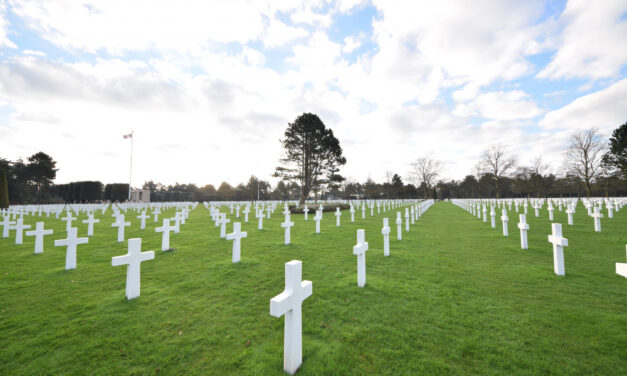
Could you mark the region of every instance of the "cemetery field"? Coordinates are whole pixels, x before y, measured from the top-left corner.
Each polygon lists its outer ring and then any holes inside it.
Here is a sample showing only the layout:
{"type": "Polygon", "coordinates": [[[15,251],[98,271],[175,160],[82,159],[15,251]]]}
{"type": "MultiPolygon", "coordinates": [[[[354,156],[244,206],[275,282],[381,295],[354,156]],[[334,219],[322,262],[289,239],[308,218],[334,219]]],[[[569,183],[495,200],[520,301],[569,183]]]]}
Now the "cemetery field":
{"type": "MultiPolygon", "coordinates": [[[[127,243],[117,243],[110,208],[100,219],[88,244],[78,246],[76,270],[64,271],[65,247],[53,247],[53,240],[65,238],[65,223],[59,219],[34,216],[24,217],[28,225],[43,220],[55,233],[45,237],[44,254],[33,254],[34,237],[25,237],[23,245],[14,245],[14,236],[0,240],[0,375],[52,374],[105,375],[283,374],[283,320],[269,315],[269,301],[284,290],[284,264],[291,260],[302,260],[303,279],[313,281],[313,295],[303,302],[303,362],[298,375],[409,374],[554,375],[627,375],[627,280],[615,273],[615,262],[626,262],[627,208],[602,221],[602,233],[594,233],[592,220],[579,202],[572,226],[567,225],[566,213],[555,210],[555,222],[563,223],[563,233],[570,245],[564,249],[566,276],[554,275],[552,247],[546,237],[552,231],[545,206],[537,219],[531,207],[527,215],[529,250],[520,250],[517,212],[509,211],[509,237],[502,236],[500,219],[495,228],[448,202],[437,202],[405,233],[401,241],[396,240],[395,210],[361,219],[361,211],[355,212],[355,223],[350,223],[350,212],[344,211],[338,229],[333,213],[324,213],[320,234],[316,234],[312,212],[306,222],[302,215],[292,215],[291,245],[284,245],[281,206],[259,231],[253,214],[242,227],[249,237],[242,239],[240,264],[231,263],[232,241],[222,240],[207,208],[198,204],[179,233],[170,235],[171,252],[161,252],[161,236],[152,220],[147,220],[147,230],[140,230],[136,214],[127,214],[126,238],[142,237],[142,251],[155,250],[155,259],[141,263],[141,296],[128,302],[125,296],[126,266],[111,267],[111,257],[127,254],[127,243]],[[357,229],[364,229],[370,246],[366,256],[367,280],[365,288],[357,287],[356,258],[353,254],[357,229]],[[381,230],[383,217],[390,218],[390,257],[384,257],[381,230]]],[[[80,236],[87,236],[83,213],[75,223],[80,236]]],[[[237,219],[229,213],[228,234],[237,219]]],[[[171,208],[161,218],[175,215],[171,208]]]]}

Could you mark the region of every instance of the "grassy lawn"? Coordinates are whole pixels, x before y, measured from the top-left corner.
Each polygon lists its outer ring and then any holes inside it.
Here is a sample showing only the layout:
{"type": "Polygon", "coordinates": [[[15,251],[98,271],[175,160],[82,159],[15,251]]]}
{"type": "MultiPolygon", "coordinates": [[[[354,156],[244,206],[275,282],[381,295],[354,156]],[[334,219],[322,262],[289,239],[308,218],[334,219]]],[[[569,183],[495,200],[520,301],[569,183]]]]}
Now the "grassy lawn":
{"type": "MultiPolygon", "coordinates": [[[[141,264],[141,297],[131,301],[125,299],[126,267],[111,267],[111,257],[126,254],[126,243],[117,243],[110,210],[100,219],[88,244],[78,246],[77,270],[65,271],[65,247],[53,247],[53,239],[65,238],[65,223],[52,217],[43,219],[56,234],[46,237],[43,254],[33,255],[34,237],[25,237],[24,245],[14,246],[14,237],[0,240],[0,375],[59,374],[93,375],[282,374],[283,354],[283,320],[269,316],[269,300],[284,289],[284,263],[295,259],[303,261],[303,278],[313,282],[313,295],[303,302],[303,362],[298,375],[345,374],[490,374],[627,375],[627,279],[615,274],[615,262],[626,262],[627,208],[602,222],[603,232],[596,234],[583,206],[578,205],[574,226],[567,226],[566,213],[555,210],[555,220],[563,225],[563,234],[570,242],[565,251],[565,278],[553,274],[552,248],[546,237],[551,232],[546,205],[538,219],[529,208],[529,249],[521,251],[515,211],[510,212],[509,238],[502,237],[500,219],[495,229],[450,203],[435,203],[399,242],[394,224],[390,238],[391,255],[384,258],[381,230],[384,215],[394,222],[395,211],[361,219],[361,210],[355,213],[357,223],[351,224],[349,211],[344,211],[341,228],[336,228],[333,213],[325,213],[320,234],[316,234],[312,212],[306,222],[302,215],[293,215],[292,245],[284,246],[281,207],[259,232],[254,216],[242,228],[249,236],[242,240],[242,263],[231,263],[231,241],[221,240],[207,209],[199,204],[179,233],[171,235],[172,252],[160,252],[161,234],[153,231],[156,225],[149,219],[146,231],[139,230],[139,220],[133,214],[125,237],[142,237],[142,251],[155,250],[155,259],[141,264]],[[352,253],[357,228],[364,228],[370,248],[367,254],[367,283],[364,289],[356,287],[356,258],[352,253]]],[[[86,236],[86,225],[78,222],[79,236],[86,236]]],[[[39,217],[25,217],[25,222],[34,226],[39,217]]]]}

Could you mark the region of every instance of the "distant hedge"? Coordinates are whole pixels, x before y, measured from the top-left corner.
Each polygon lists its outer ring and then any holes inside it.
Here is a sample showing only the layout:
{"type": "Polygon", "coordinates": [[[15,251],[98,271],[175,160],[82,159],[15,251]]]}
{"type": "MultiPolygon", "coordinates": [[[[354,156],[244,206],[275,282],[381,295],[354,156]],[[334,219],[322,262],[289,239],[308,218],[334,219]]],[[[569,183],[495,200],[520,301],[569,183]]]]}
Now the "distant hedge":
{"type": "Polygon", "coordinates": [[[103,196],[103,184],[98,181],[80,181],[78,182],[73,182],[65,184],[55,185],[51,188],[52,194],[61,198],[67,202],[93,202],[102,200],[103,196]]]}
{"type": "Polygon", "coordinates": [[[114,202],[122,202],[128,200],[129,184],[119,183],[115,183],[113,184],[106,184],[104,192],[104,199],[114,202]]]}

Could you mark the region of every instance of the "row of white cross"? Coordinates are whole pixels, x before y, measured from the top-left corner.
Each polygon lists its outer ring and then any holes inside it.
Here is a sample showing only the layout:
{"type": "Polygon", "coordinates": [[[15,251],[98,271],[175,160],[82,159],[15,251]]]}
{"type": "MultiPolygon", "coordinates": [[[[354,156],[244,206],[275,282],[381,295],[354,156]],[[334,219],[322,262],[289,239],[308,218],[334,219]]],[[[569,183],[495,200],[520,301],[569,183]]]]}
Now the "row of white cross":
{"type": "MultiPolygon", "coordinates": [[[[559,223],[552,223],[552,234],[548,235],[548,241],[553,244],[554,267],[554,274],[561,276],[565,275],[564,257],[563,248],[568,246],[568,239],[564,238],[562,232],[562,225],[559,223]]],[[[481,218],[481,213],[483,213],[483,222],[487,221],[487,212],[486,203],[484,203],[468,200],[452,200],[453,203],[475,216],[475,212],[478,219],[481,218]]],[[[527,232],[530,226],[526,222],[526,215],[520,213],[518,227],[520,231],[521,249],[528,249],[527,232]]],[[[600,206],[595,206],[594,211],[591,215],[594,219],[594,228],[595,232],[601,232],[601,227],[600,219],[604,216],[600,212],[600,206]]],[[[568,224],[573,226],[573,214],[575,213],[576,203],[571,201],[568,205],[566,212],[568,216],[568,224]]],[[[501,218],[503,229],[503,236],[508,236],[508,223],[509,219],[505,208],[503,208],[501,218]]],[[[616,272],[622,276],[627,277],[627,266],[621,266],[624,264],[616,263],[616,272]]],[[[548,200],[549,221],[554,221],[552,202],[548,200]]],[[[495,215],[494,206],[491,206],[490,217],[491,215],[491,227],[495,229],[495,215]]],[[[536,217],[540,216],[538,212],[540,205],[534,202],[533,206],[535,210],[536,217]]],[[[617,201],[615,208],[618,210],[619,205],[617,201]]],[[[607,206],[611,212],[612,205],[607,206]]],[[[588,206],[589,214],[591,208],[588,206]]]]}

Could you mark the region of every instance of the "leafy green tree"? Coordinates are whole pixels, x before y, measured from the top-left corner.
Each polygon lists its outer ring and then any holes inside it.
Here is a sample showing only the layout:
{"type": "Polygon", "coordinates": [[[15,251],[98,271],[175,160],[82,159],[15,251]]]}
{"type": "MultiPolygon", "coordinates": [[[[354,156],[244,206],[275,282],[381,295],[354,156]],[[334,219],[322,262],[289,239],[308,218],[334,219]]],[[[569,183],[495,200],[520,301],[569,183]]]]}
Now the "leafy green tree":
{"type": "Polygon", "coordinates": [[[612,135],[609,140],[609,150],[603,157],[603,162],[604,166],[611,169],[615,169],[622,175],[624,179],[627,179],[627,121],[622,125],[613,131],[612,135]]]}
{"type": "Polygon", "coordinates": [[[295,119],[294,123],[289,123],[282,142],[285,154],[280,160],[281,165],[277,167],[274,176],[289,182],[296,182],[301,186],[300,205],[306,200],[311,192],[318,192],[322,189],[336,186],[344,179],[338,174],[340,166],[346,163],[339,141],[334,135],[332,130],[327,128],[317,115],[309,113],[304,113],[295,119]]]}
{"type": "Polygon", "coordinates": [[[42,152],[38,152],[28,158],[28,165],[26,166],[28,178],[28,180],[34,183],[37,192],[41,192],[44,188],[48,188],[52,183],[56,176],[57,169],[56,166],[56,162],[48,155],[42,152]]]}

